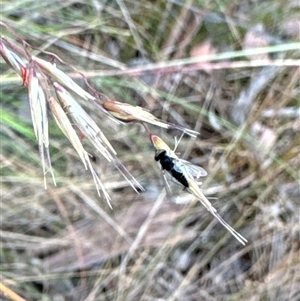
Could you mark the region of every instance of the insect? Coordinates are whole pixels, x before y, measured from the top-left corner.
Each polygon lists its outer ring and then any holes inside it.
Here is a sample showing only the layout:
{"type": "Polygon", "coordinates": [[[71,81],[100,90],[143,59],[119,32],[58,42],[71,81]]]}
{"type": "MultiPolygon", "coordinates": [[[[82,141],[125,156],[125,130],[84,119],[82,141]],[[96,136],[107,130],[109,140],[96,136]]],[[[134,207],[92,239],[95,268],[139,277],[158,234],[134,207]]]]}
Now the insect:
{"type": "Polygon", "coordinates": [[[163,151],[157,151],[155,156],[155,160],[160,162],[162,170],[166,170],[170,175],[182,185],[186,188],[190,187],[189,186],[188,182],[183,172],[176,162],[174,162],[174,158],[171,157],[167,155],[167,151],[165,150],[161,150],[163,151]]]}
{"type": "MultiPolygon", "coordinates": [[[[216,209],[215,209],[199,187],[199,183],[197,181],[199,177],[207,175],[207,172],[201,167],[194,165],[187,161],[181,159],[177,157],[177,156],[162,139],[155,135],[150,134],[150,139],[155,149],[155,155],[154,159],[160,163],[162,171],[167,171],[174,181],[175,180],[179,185],[183,186],[184,190],[193,195],[197,198],[208,211],[210,211],[213,216],[216,217],[223,226],[241,243],[244,245],[247,240],[235,230],[218,214],[216,209]]],[[[169,187],[167,181],[166,182],[168,189],[169,187]]]]}
{"type": "Polygon", "coordinates": [[[150,139],[156,151],[155,156],[155,160],[160,163],[161,169],[167,171],[171,176],[174,179],[185,188],[189,188],[188,179],[189,178],[197,180],[201,177],[207,176],[207,173],[202,167],[195,165],[188,161],[181,159],[176,155],[174,151],[170,149],[168,145],[160,138],[156,135],[150,134],[150,139]]]}

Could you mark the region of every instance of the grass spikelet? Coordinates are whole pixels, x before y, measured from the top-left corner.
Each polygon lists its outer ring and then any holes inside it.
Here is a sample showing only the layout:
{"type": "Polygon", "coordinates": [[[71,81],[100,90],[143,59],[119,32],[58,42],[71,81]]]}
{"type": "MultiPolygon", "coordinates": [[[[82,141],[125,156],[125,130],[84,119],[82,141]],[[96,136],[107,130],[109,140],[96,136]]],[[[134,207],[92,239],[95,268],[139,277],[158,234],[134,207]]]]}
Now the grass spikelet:
{"type": "Polygon", "coordinates": [[[152,124],[159,127],[167,129],[176,129],[180,130],[189,135],[194,137],[198,135],[199,133],[195,131],[186,128],[170,123],[165,122],[159,119],[146,110],[142,108],[137,106],[133,106],[129,104],[110,100],[103,103],[102,106],[109,114],[118,120],[128,123],[128,122],[147,123],[152,124]]]}
{"type": "Polygon", "coordinates": [[[103,133],[91,117],[87,113],[77,102],[70,93],[57,83],[54,83],[53,85],[56,91],[59,100],[63,109],[67,112],[69,117],[71,118],[78,128],[83,136],[88,138],[97,150],[110,162],[113,160],[113,155],[116,155],[116,152],[103,133]]]}
{"type": "Polygon", "coordinates": [[[97,174],[94,170],[90,161],[89,155],[85,150],[82,144],[67,115],[58,102],[52,97],[49,100],[49,104],[52,112],[55,118],[57,124],[65,135],[69,140],[77,152],[87,170],[88,168],[91,172],[97,189],[98,194],[100,195],[100,189],[102,190],[107,201],[110,207],[112,208],[110,201],[110,196],[106,191],[103,184],[97,174]]]}
{"type": "Polygon", "coordinates": [[[93,120],[76,101],[71,94],[67,92],[64,88],[57,83],[53,83],[55,88],[61,105],[78,128],[83,136],[87,137],[97,150],[110,162],[112,162],[122,175],[129,183],[136,192],[140,191],[144,191],[144,189],[138,182],[130,173],[127,169],[116,156],[117,154],[112,146],[101,130],[93,120]]]}
{"type": "Polygon", "coordinates": [[[17,54],[12,51],[8,50],[8,49],[4,44],[3,42],[0,42],[0,53],[3,58],[10,67],[19,75],[23,78],[23,81],[25,81],[24,77],[24,73],[26,73],[27,68],[25,63],[17,54]]]}
{"type": "Polygon", "coordinates": [[[44,185],[47,189],[46,175],[48,168],[51,174],[55,185],[56,185],[53,170],[51,164],[49,149],[49,142],[48,121],[46,101],[45,95],[39,83],[39,80],[34,70],[30,68],[28,76],[28,85],[29,101],[31,112],[31,114],[35,135],[38,141],[39,152],[41,160],[44,177],[44,185]],[[46,154],[47,159],[48,160],[44,159],[46,154]]]}
{"type": "Polygon", "coordinates": [[[177,157],[176,155],[170,148],[161,138],[156,135],[152,134],[150,134],[149,138],[156,151],[159,150],[165,150],[170,153],[174,156],[177,157]]]}

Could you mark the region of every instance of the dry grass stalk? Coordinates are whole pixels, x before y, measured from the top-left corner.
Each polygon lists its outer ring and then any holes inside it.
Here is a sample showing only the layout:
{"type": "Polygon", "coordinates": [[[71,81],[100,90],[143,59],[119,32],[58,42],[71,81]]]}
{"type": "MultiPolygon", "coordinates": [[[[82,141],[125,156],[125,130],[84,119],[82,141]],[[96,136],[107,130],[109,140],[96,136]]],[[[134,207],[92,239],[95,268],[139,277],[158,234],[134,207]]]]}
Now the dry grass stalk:
{"type": "Polygon", "coordinates": [[[2,292],[13,301],[26,301],[25,299],[21,297],[9,288],[2,283],[0,281],[0,292],[2,292]]]}

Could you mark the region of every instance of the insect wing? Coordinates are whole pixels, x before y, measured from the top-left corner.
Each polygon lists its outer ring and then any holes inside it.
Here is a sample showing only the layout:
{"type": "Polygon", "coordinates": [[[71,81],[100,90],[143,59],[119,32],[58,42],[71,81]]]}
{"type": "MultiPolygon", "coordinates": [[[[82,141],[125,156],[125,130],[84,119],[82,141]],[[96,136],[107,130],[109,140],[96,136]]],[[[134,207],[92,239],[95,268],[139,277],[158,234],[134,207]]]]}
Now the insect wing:
{"type": "Polygon", "coordinates": [[[195,180],[197,180],[201,177],[203,177],[207,176],[207,173],[205,169],[199,166],[193,164],[188,161],[181,159],[180,159],[176,156],[177,157],[169,156],[174,159],[174,161],[176,168],[177,171],[180,171],[186,175],[186,176],[195,180]]]}
{"type": "Polygon", "coordinates": [[[200,177],[204,177],[207,176],[207,173],[205,169],[199,166],[192,164],[189,162],[184,160],[180,160],[186,173],[190,175],[194,180],[198,180],[200,177]]]}

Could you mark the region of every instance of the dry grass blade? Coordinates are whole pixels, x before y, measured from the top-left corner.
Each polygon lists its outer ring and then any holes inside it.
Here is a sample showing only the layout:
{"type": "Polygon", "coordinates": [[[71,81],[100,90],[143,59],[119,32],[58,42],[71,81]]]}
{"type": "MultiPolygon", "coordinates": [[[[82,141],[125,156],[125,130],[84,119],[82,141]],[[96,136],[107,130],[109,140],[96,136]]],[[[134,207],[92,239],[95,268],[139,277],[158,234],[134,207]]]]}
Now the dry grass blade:
{"type": "Polygon", "coordinates": [[[26,301],[25,299],[21,297],[17,294],[2,283],[0,281],[0,291],[2,292],[8,297],[12,300],[15,301],[26,301]]]}
{"type": "Polygon", "coordinates": [[[162,128],[169,129],[176,129],[180,130],[189,135],[194,137],[198,135],[199,133],[195,131],[186,128],[170,123],[165,122],[159,119],[146,110],[142,108],[137,106],[133,106],[129,104],[116,101],[110,101],[103,102],[102,106],[110,115],[119,120],[123,122],[143,122],[152,124],[162,128]]]}
{"type": "MultiPolygon", "coordinates": [[[[170,239],[170,235],[176,226],[176,222],[182,213],[181,207],[171,202],[164,202],[163,193],[160,198],[154,204],[151,202],[137,202],[122,213],[117,213],[113,218],[107,215],[104,210],[101,214],[98,209],[101,219],[92,218],[84,223],[79,222],[74,226],[76,235],[82,247],[85,261],[82,267],[76,259],[76,251],[73,244],[70,242],[72,238],[69,232],[63,233],[58,237],[51,238],[44,243],[40,243],[38,247],[31,251],[33,255],[43,256],[42,265],[52,272],[56,272],[75,271],[81,268],[87,269],[94,265],[98,265],[109,259],[125,253],[128,259],[132,258],[139,247],[151,248],[160,246],[167,241],[170,244],[174,245],[178,242],[186,241],[190,239],[194,239],[197,234],[195,229],[178,229],[176,236],[170,239]],[[102,234],[98,235],[101,228],[102,234]],[[63,245],[64,249],[60,249],[63,245]]],[[[85,195],[84,201],[89,207],[94,201],[85,195]]],[[[124,266],[127,260],[122,262],[124,266]]]]}
{"type": "Polygon", "coordinates": [[[130,172],[119,159],[115,157],[113,162],[115,166],[121,174],[131,186],[134,190],[137,193],[145,191],[144,187],[134,178],[130,172]]]}
{"type": "Polygon", "coordinates": [[[94,170],[90,161],[89,155],[85,150],[81,142],[68,117],[57,101],[52,97],[49,100],[49,104],[52,112],[55,118],[56,122],[62,131],[69,140],[77,152],[81,159],[86,169],[88,169],[91,171],[97,190],[97,191],[100,196],[100,190],[102,190],[107,201],[110,207],[112,208],[110,202],[110,196],[106,191],[103,184],[97,174],[94,170]]]}

